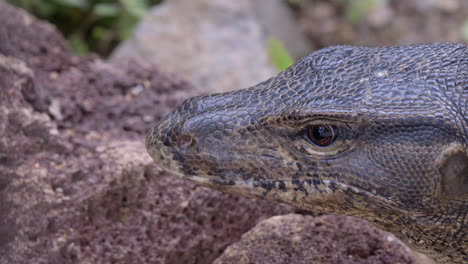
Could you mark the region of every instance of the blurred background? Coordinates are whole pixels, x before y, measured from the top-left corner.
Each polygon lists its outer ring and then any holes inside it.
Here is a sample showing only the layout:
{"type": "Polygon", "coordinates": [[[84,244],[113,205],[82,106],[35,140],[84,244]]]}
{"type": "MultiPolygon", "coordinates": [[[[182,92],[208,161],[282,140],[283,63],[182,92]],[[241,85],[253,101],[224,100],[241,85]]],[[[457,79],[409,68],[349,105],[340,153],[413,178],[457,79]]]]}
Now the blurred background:
{"type": "Polygon", "coordinates": [[[79,54],[85,54],[91,52],[95,52],[103,56],[108,56],[118,43],[129,38],[136,24],[147,12],[149,8],[162,2],[161,0],[6,0],[8,3],[26,10],[37,17],[56,25],[69,41],[74,51],[79,54]]]}
{"type": "Polygon", "coordinates": [[[167,69],[178,74],[206,92],[224,91],[248,87],[273,75],[313,51],[327,46],[343,44],[372,46],[401,45],[434,42],[451,42],[468,43],[468,0],[253,0],[26,0],[5,0],[12,4],[25,9],[36,16],[56,25],[68,40],[73,50],[78,54],[98,53],[102,58],[137,57],[162,65],[167,69]]]}

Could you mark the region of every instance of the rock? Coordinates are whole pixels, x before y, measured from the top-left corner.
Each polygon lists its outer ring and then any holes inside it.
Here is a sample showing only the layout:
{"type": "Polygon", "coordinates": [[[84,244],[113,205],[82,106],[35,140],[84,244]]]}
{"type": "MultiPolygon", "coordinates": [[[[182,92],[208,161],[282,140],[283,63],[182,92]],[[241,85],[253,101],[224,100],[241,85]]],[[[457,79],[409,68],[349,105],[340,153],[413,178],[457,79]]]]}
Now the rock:
{"type": "Polygon", "coordinates": [[[95,56],[79,57],[71,55],[65,41],[52,26],[0,1],[0,118],[0,263],[181,263],[211,263],[227,245],[235,241],[258,221],[273,215],[291,212],[289,207],[263,201],[258,202],[202,188],[169,175],[153,164],[144,147],[144,133],[149,126],[186,98],[199,93],[190,84],[150,64],[135,60],[117,60],[112,63],[104,62],[95,56]]]}
{"type": "MultiPolygon", "coordinates": [[[[258,204],[245,199],[212,191],[189,184],[184,181],[158,171],[155,167],[143,173],[132,171],[125,181],[118,184],[119,188],[109,188],[99,200],[99,204],[93,203],[79,225],[75,225],[73,244],[67,247],[67,254],[70,260],[91,263],[100,263],[104,260],[112,260],[124,263],[211,263],[222,251],[227,246],[235,241],[258,221],[268,215],[281,214],[288,211],[287,207],[276,206],[266,202],[258,204]]],[[[124,156],[122,164],[131,160],[124,156]]],[[[134,153],[140,157],[141,153],[134,153]]]]}
{"type": "Polygon", "coordinates": [[[275,216],[263,221],[254,228],[242,236],[241,240],[229,246],[213,264],[225,264],[234,263],[238,264],[257,263],[279,264],[288,263],[304,264],[309,263],[333,264],[338,263],[366,263],[373,264],[416,263],[409,250],[398,240],[392,235],[379,230],[365,221],[354,218],[335,215],[327,215],[318,217],[290,214],[291,215],[275,216]]]}
{"type": "Polygon", "coordinates": [[[275,75],[276,71],[270,63],[266,48],[268,38],[256,17],[250,0],[231,1],[227,0],[179,0],[177,1],[167,1],[151,10],[136,29],[133,37],[118,48],[113,54],[113,58],[126,57],[139,57],[156,63],[176,72],[207,93],[219,92],[244,88],[254,85],[275,75]]]}

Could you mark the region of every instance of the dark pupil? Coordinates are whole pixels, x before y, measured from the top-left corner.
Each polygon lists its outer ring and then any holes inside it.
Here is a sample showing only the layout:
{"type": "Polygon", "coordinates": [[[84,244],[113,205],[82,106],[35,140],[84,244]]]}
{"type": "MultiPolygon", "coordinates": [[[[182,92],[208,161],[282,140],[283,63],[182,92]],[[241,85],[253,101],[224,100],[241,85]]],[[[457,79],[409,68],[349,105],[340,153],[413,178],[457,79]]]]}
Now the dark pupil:
{"type": "Polygon", "coordinates": [[[331,144],[334,140],[336,135],[333,127],[329,125],[316,125],[311,128],[309,134],[310,132],[310,138],[313,142],[314,143],[320,146],[327,146],[331,144]]]}

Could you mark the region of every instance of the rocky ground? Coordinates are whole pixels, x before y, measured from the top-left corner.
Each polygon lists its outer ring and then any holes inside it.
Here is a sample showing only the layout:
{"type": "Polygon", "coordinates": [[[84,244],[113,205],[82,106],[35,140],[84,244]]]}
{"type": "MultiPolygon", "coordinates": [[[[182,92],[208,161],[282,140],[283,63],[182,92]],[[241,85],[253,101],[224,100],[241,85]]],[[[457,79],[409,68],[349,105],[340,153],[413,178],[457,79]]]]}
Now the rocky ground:
{"type": "Polygon", "coordinates": [[[117,59],[107,63],[94,56],[78,57],[70,53],[68,46],[54,27],[0,1],[0,138],[0,263],[213,263],[300,263],[304,260],[314,263],[416,263],[415,259],[405,246],[391,236],[360,220],[337,216],[311,216],[297,212],[292,208],[272,202],[253,200],[213,191],[178,179],[160,170],[147,154],[144,147],[144,134],[148,127],[186,98],[204,92],[158,66],[135,59],[117,59]]]}
{"type": "Polygon", "coordinates": [[[252,202],[246,199],[201,188],[168,175],[153,164],[144,147],[144,133],[151,123],[158,119],[183,100],[198,93],[190,84],[152,65],[130,60],[120,60],[110,64],[92,56],[81,58],[71,54],[64,40],[51,25],[37,20],[24,12],[0,2],[0,135],[0,263],[209,263],[223,252],[225,247],[234,242],[259,221],[273,215],[291,212],[291,208],[264,201],[252,202]]]}

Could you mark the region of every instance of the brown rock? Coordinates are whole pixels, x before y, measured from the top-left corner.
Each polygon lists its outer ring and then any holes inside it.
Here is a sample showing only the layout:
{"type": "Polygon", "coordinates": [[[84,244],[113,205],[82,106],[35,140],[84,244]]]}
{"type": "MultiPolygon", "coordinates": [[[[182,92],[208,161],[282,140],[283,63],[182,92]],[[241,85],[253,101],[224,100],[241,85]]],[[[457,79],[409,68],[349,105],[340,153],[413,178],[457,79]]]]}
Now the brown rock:
{"type": "Polygon", "coordinates": [[[219,255],[224,247],[236,240],[259,220],[269,216],[292,211],[288,207],[236,197],[201,188],[168,175],[153,164],[144,147],[144,131],[155,121],[184,99],[197,93],[192,86],[152,65],[136,61],[120,60],[110,64],[92,56],[82,58],[71,54],[63,39],[52,26],[33,18],[24,12],[0,1],[0,125],[0,263],[209,263],[219,255]]]}
{"type": "Polygon", "coordinates": [[[365,221],[354,218],[335,215],[327,215],[317,217],[291,214],[282,216],[276,216],[263,221],[250,231],[243,235],[241,240],[228,247],[220,257],[213,264],[223,264],[234,263],[238,264],[255,263],[281,264],[286,263],[304,264],[309,263],[333,264],[340,263],[362,263],[377,264],[416,263],[409,250],[405,247],[392,235],[379,230],[365,221]]]}

